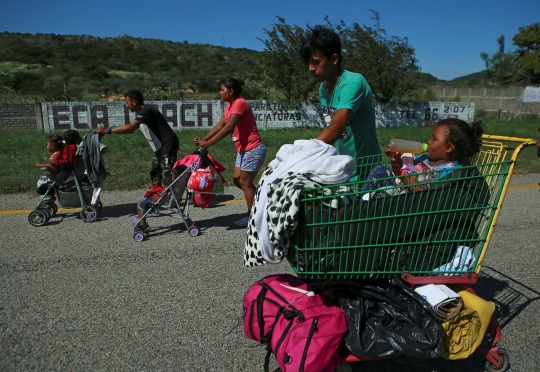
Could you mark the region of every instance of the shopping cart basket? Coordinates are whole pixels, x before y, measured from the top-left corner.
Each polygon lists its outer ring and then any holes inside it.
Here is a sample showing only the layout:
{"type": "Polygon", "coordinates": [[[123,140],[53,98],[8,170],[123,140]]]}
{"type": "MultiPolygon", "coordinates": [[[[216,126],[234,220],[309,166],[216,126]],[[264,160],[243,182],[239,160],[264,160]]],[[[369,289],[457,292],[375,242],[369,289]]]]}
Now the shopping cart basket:
{"type": "MultiPolygon", "coordinates": [[[[483,135],[482,147],[469,166],[457,168],[448,176],[431,183],[429,188],[420,192],[404,192],[400,186],[386,186],[389,178],[376,180],[382,186],[376,189],[365,187],[367,181],[305,189],[301,197],[299,222],[287,258],[296,274],[306,279],[369,279],[399,276],[412,286],[419,284],[460,284],[474,294],[470,285],[477,282],[485,255],[513,172],[516,159],[523,148],[535,144],[535,140],[501,136],[483,135]]],[[[508,368],[508,355],[497,347],[500,336],[500,328],[492,318],[490,325],[494,338],[477,349],[487,358],[486,369],[502,371],[508,368]]],[[[387,161],[383,156],[357,159],[357,167],[363,172],[387,161]]],[[[346,361],[358,361],[356,357],[348,356],[346,361]]]]}

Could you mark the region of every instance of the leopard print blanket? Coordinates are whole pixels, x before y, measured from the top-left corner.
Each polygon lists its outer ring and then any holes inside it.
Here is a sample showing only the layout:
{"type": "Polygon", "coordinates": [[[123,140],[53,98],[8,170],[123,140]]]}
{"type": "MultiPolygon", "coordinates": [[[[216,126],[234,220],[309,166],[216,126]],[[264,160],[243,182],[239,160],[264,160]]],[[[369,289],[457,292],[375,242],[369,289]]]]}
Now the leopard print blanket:
{"type": "MultiPolygon", "coordinates": [[[[279,263],[284,259],[288,252],[291,237],[297,228],[301,193],[304,189],[321,187],[321,185],[311,180],[305,175],[292,172],[288,172],[267,185],[267,210],[266,216],[267,230],[262,229],[261,234],[267,234],[270,247],[273,251],[274,263],[279,263]]],[[[268,168],[263,175],[258,185],[247,231],[247,237],[244,252],[244,263],[245,267],[259,266],[269,262],[263,258],[260,236],[257,231],[254,219],[262,187],[265,178],[273,172],[268,168]]],[[[349,191],[349,188],[341,187],[337,189],[321,188],[321,192],[315,192],[319,195],[339,194],[349,191]]],[[[337,199],[329,199],[332,208],[338,208],[337,199]]]]}

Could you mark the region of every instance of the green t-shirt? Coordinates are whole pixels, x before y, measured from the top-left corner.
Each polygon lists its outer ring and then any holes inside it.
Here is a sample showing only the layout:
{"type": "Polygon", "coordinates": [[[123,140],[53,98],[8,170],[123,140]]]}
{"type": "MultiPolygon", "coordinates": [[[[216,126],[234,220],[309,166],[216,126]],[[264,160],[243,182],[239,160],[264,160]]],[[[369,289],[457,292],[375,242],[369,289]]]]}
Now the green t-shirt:
{"type": "MultiPolygon", "coordinates": [[[[326,81],[322,83],[319,88],[319,93],[322,110],[323,119],[326,125],[330,124],[331,117],[336,110],[345,108],[352,110],[354,114],[347,124],[341,137],[336,141],[335,146],[339,154],[345,155],[349,155],[354,158],[381,154],[381,152],[376,134],[375,111],[371,89],[367,82],[361,74],[343,70],[333,92],[328,93],[326,81]]],[[[353,175],[352,180],[365,178],[360,175],[353,175]]]]}

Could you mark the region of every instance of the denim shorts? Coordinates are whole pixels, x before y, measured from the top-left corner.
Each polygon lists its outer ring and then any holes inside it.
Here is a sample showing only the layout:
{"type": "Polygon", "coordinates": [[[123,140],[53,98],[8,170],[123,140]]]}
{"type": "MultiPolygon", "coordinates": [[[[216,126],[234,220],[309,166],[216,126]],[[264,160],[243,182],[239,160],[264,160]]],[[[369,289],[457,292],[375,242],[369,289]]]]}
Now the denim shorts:
{"type": "Polygon", "coordinates": [[[238,153],[237,156],[235,166],[240,168],[242,171],[251,172],[258,172],[262,166],[264,162],[266,155],[266,147],[263,143],[258,146],[250,150],[243,152],[238,153]]]}

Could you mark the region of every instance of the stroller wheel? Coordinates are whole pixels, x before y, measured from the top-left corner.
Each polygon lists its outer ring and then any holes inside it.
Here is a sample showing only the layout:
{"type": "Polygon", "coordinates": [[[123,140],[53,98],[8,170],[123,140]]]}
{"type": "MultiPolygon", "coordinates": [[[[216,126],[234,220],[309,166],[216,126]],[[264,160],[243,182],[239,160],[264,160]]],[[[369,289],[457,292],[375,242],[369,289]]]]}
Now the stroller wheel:
{"type": "Polygon", "coordinates": [[[28,219],[29,223],[33,226],[38,227],[45,225],[48,222],[50,217],[47,210],[43,209],[36,209],[29,214],[28,219]]]}
{"type": "Polygon", "coordinates": [[[133,237],[136,242],[140,242],[144,240],[144,236],[143,232],[139,231],[138,231],[133,234],[133,237]]]}
{"type": "Polygon", "coordinates": [[[97,209],[91,206],[86,206],[81,210],[80,215],[84,222],[91,223],[91,222],[95,222],[97,219],[97,209]]]}
{"type": "Polygon", "coordinates": [[[54,217],[56,214],[58,210],[58,206],[53,202],[45,202],[44,204],[43,202],[41,208],[47,210],[49,214],[50,217],[54,217]]]}
{"type": "Polygon", "coordinates": [[[193,237],[197,236],[199,233],[199,231],[197,227],[195,226],[191,226],[188,230],[189,235],[193,237]]]}

